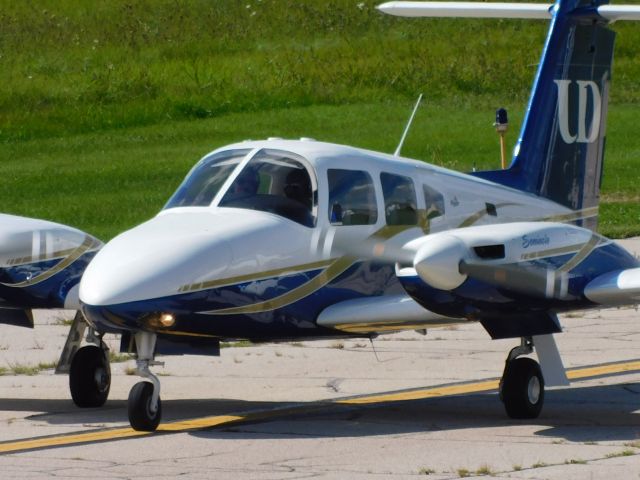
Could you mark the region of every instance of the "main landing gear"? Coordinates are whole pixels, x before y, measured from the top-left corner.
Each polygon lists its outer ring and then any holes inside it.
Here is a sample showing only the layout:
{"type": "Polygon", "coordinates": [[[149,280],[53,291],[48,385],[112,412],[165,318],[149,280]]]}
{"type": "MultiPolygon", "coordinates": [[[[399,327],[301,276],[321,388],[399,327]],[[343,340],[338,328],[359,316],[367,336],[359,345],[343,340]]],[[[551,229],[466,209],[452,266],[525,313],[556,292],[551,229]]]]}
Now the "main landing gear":
{"type": "Polygon", "coordinates": [[[500,384],[500,396],[508,416],[515,419],[528,419],[537,418],[542,409],[544,398],[544,379],[539,364],[531,358],[517,358],[533,352],[533,343],[530,337],[522,338],[521,345],[512,349],[507,358],[503,375],[500,384]]]}
{"type": "Polygon", "coordinates": [[[135,336],[137,355],[137,374],[149,380],[150,382],[145,381],[139,382],[131,389],[128,399],[128,416],[132,429],[140,431],[155,431],[160,423],[162,411],[160,396],[160,383],[158,378],[150,372],[149,366],[163,364],[153,360],[156,340],[156,334],[145,332],[137,332],[135,336]]]}
{"type": "Polygon", "coordinates": [[[109,349],[102,340],[102,336],[88,325],[81,313],[77,312],[72,324],[68,337],[56,369],[56,373],[68,373],[70,390],[73,401],[78,407],[85,408],[101,407],[106,402],[110,389],[111,375],[108,355],[109,349]],[[80,347],[85,332],[89,326],[89,331],[86,338],[89,345],[80,347]]]}

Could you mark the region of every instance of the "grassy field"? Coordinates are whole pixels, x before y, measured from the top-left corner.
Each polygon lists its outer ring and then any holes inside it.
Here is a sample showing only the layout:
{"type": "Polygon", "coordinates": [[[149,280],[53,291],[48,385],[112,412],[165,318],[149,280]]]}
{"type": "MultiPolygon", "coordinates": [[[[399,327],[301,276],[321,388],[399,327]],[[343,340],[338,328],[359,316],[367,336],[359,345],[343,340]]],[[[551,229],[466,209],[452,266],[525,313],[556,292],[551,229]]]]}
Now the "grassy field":
{"type": "MultiPolygon", "coordinates": [[[[0,185],[3,211],[69,223],[106,239],[158,212],[193,163],[215,147],[247,138],[311,136],[318,139],[393,152],[416,95],[423,91],[425,99],[403,151],[405,155],[461,170],[492,168],[498,165],[497,137],[491,126],[496,107],[507,106],[511,116],[510,142],[514,142],[546,29],[545,22],[439,20],[411,20],[383,16],[372,8],[378,2],[257,0],[244,2],[220,0],[83,2],[78,0],[19,2],[0,0],[0,185]]],[[[637,59],[640,31],[636,25],[620,22],[609,119],[601,223],[601,232],[616,236],[640,235],[640,210],[637,193],[640,140],[636,132],[640,113],[640,63],[637,59]]]]}

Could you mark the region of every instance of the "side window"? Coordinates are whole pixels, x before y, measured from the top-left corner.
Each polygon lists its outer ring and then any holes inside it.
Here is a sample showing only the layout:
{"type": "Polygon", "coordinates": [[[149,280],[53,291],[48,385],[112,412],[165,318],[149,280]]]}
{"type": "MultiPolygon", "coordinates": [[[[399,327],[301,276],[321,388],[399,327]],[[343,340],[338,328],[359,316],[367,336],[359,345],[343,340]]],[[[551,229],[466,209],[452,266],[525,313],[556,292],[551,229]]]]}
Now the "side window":
{"type": "Polygon", "coordinates": [[[425,184],[423,184],[423,189],[425,200],[426,211],[427,219],[432,219],[444,215],[445,211],[445,204],[444,199],[442,194],[436,190],[425,184]]]}
{"type": "Polygon", "coordinates": [[[329,216],[331,224],[344,225],[368,225],[375,224],[377,220],[377,206],[375,196],[375,190],[371,176],[367,172],[338,169],[329,169],[327,173],[329,190],[329,216]]]}
{"type": "Polygon", "coordinates": [[[416,225],[418,222],[416,195],[412,179],[408,177],[386,173],[381,173],[380,177],[382,186],[385,205],[385,213],[387,225],[416,225]]]}

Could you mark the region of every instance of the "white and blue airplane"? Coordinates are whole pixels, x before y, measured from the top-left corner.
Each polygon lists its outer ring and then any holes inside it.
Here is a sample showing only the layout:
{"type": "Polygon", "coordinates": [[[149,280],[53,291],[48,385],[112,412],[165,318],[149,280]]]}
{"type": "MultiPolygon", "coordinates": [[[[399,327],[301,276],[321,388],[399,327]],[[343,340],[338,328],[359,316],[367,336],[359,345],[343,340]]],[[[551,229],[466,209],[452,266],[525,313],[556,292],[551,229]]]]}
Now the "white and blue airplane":
{"type": "MultiPolygon", "coordinates": [[[[545,385],[562,385],[568,382],[552,335],[561,331],[557,313],[640,302],[640,263],[619,245],[595,232],[605,143],[605,127],[615,34],[607,25],[616,20],[640,20],[639,6],[607,6],[603,0],[559,0],[553,5],[529,4],[390,2],[378,7],[384,13],[413,16],[454,16],[550,19],[550,28],[510,168],[465,174],[392,155],[307,139],[247,141],[219,148],[199,161],[157,216],[109,241],[88,265],[79,287],[83,312],[96,331],[123,333],[123,349],[137,352],[137,373],[146,379],[132,387],[128,402],[129,420],[134,429],[153,431],[161,420],[160,381],[150,370],[158,353],[219,353],[220,340],[244,338],[254,342],[373,335],[404,329],[422,329],[457,322],[479,322],[493,338],[519,338],[521,343],[508,354],[500,390],[507,414],[514,418],[536,418],[542,409],[545,385]],[[535,350],[540,363],[526,356],[535,350]]],[[[79,397],[97,398],[96,373],[89,367],[78,373],[79,397]]]]}

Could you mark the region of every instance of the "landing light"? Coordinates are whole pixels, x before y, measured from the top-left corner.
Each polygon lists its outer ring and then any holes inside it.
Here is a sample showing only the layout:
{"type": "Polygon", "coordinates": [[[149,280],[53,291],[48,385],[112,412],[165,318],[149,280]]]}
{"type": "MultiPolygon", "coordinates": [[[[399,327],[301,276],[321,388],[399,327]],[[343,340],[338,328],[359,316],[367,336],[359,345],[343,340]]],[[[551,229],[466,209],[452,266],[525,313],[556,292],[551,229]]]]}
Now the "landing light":
{"type": "Polygon", "coordinates": [[[162,313],[159,318],[160,324],[165,327],[170,327],[174,325],[175,323],[175,318],[173,314],[167,313],[162,313]]]}

